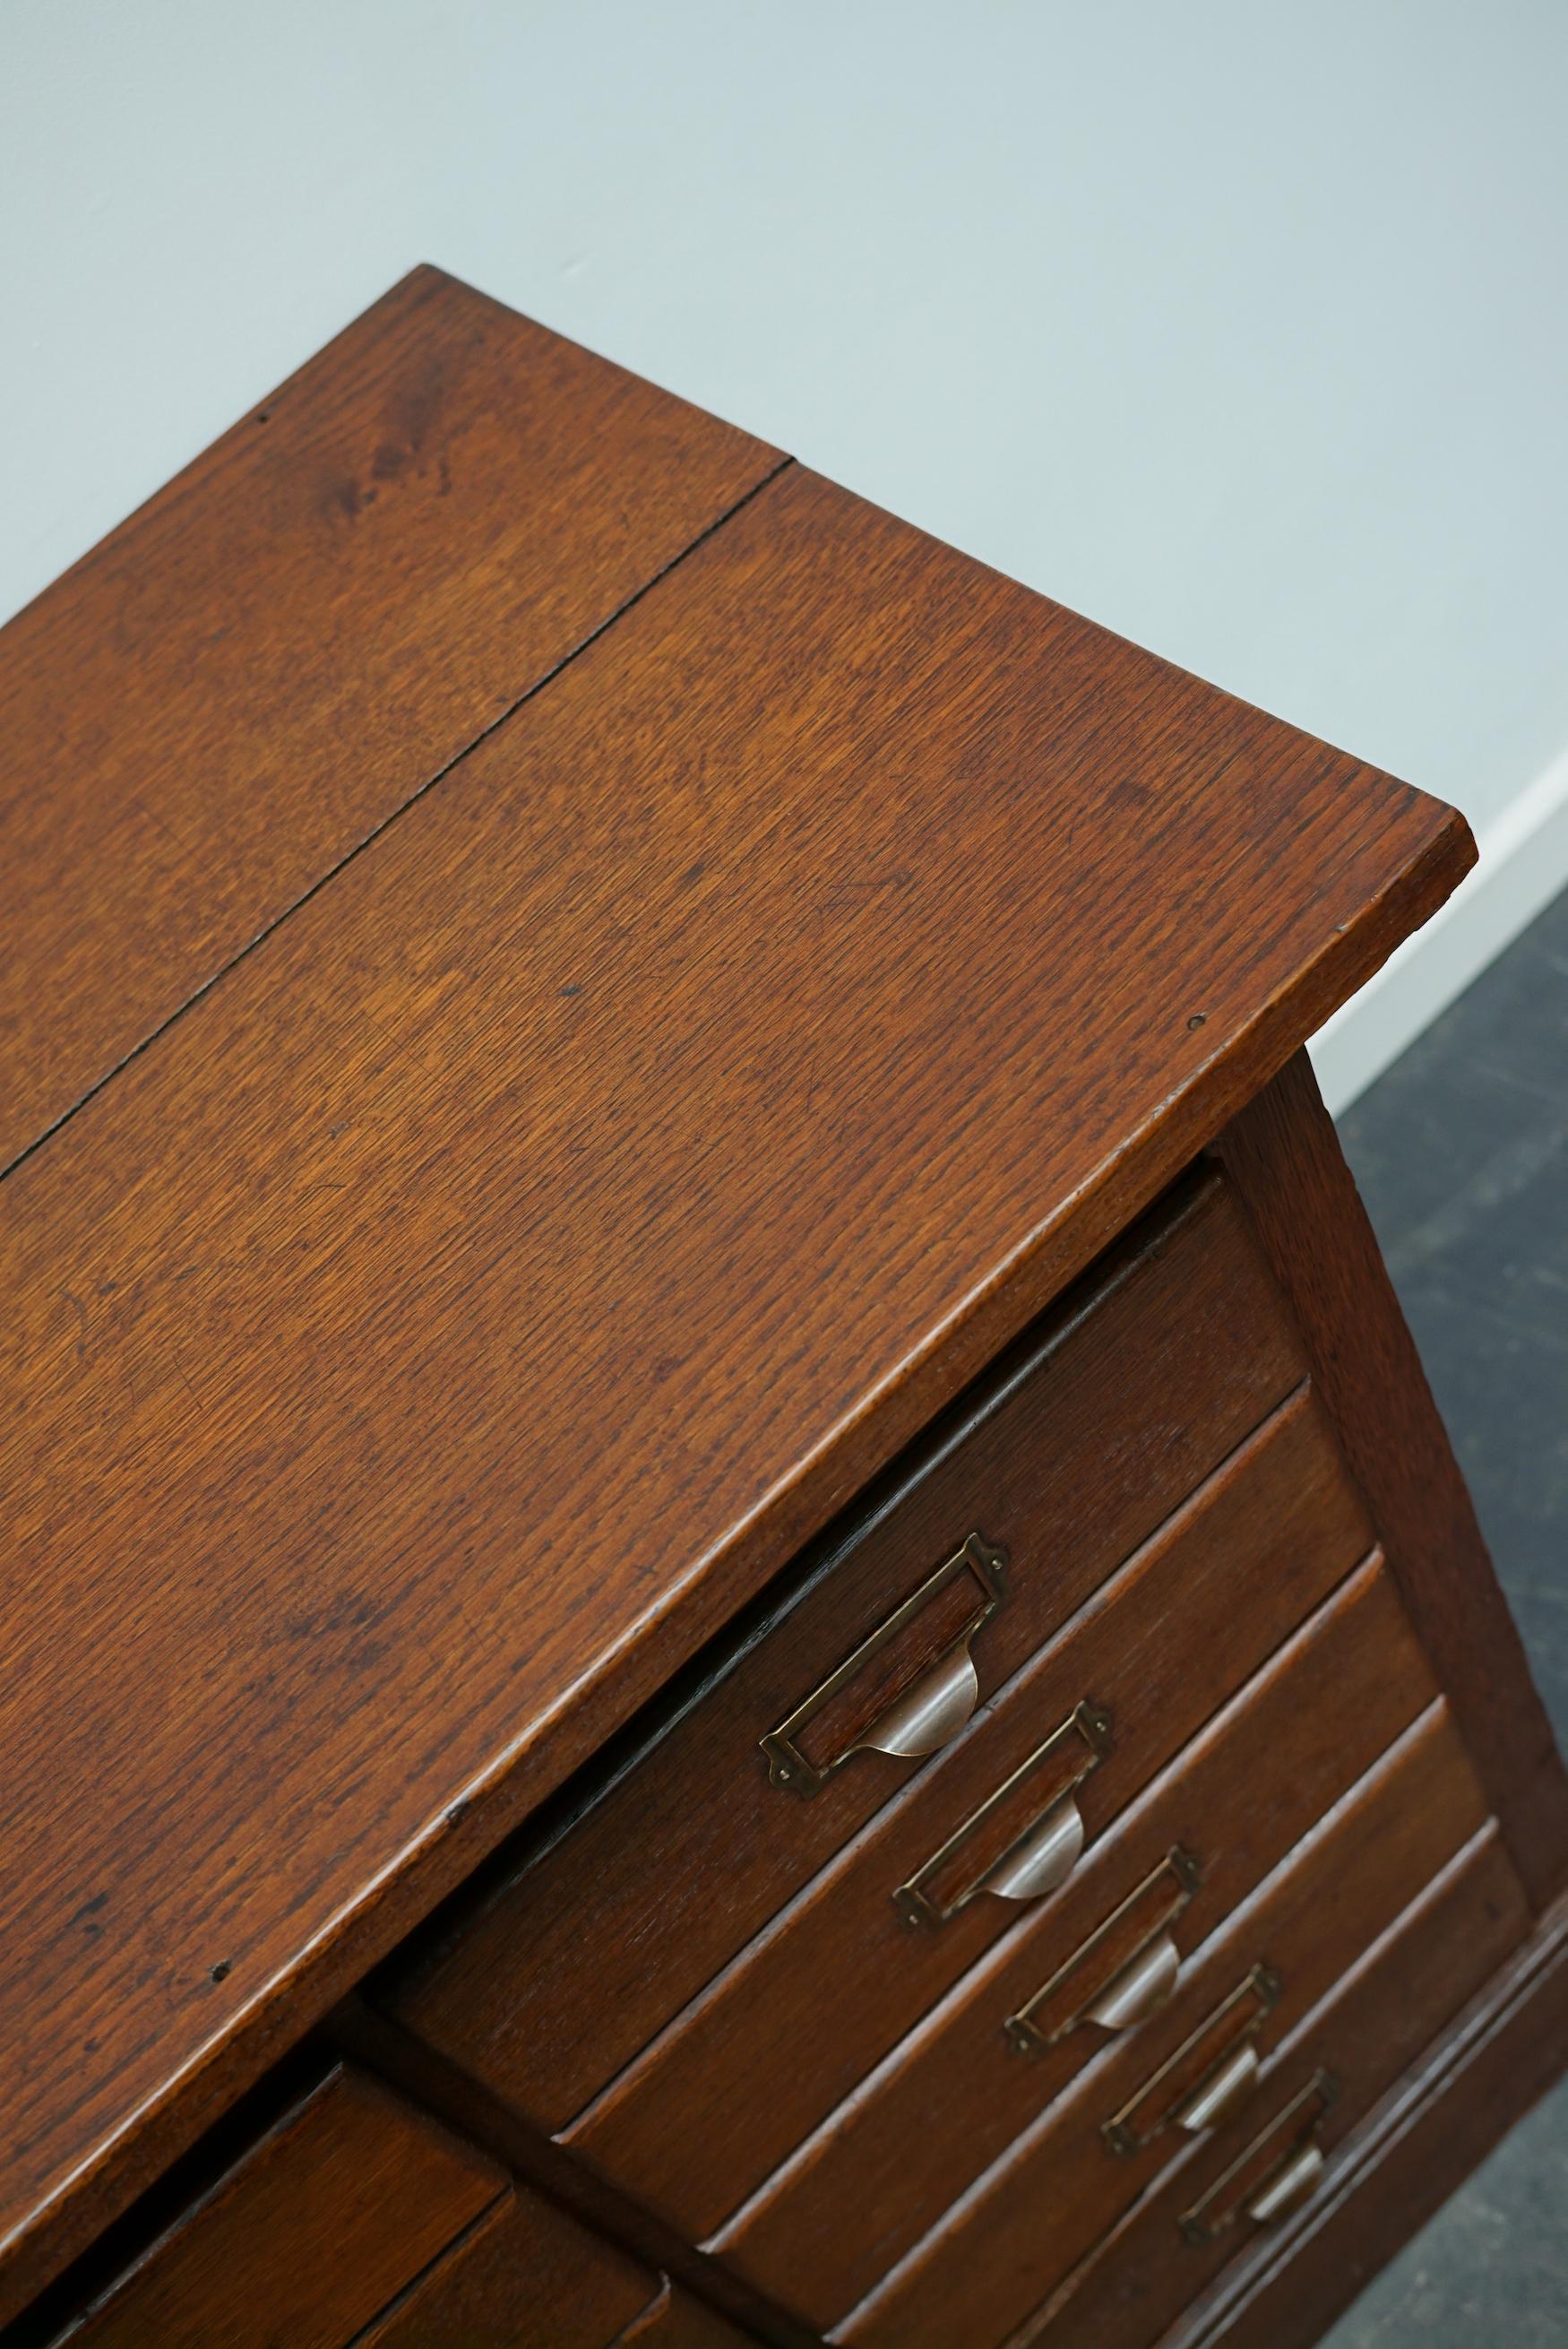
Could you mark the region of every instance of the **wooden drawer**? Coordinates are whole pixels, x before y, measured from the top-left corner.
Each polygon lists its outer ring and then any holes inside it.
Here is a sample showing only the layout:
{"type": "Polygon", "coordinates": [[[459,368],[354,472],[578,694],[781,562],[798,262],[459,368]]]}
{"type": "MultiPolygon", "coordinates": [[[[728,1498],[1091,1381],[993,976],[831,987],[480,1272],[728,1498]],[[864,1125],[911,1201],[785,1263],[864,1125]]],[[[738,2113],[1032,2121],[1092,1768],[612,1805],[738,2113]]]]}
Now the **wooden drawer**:
{"type": "MultiPolygon", "coordinates": [[[[353,2067],[339,2067],[269,2131],[60,2338],[74,2349],[609,2349],[643,2319],[665,2321],[675,2302],[665,2282],[353,2067]]],[[[739,2337],[722,2329],[705,2334],[700,2311],[689,2332],[649,2330],[648,2340],[717,2344],[739,2337]]]]}
{"type": "Polygon", "coordinates": [[[695,2319],[689,2333],[657,2329],[668,2318],[673,2296],[666,2281],[598,2237],[572,2217],[521,2184],[516,2184],[353,2349],[614,2349],[625,2341],[676,2344],[736,2342],[739,2337],[723,2327],[707,2335],[695,2319]]]}
{"type": "Polygon", "coordinates": [[[1371,1537],[1309,1390],[1300,1392],[1271,1415],[910,1788],[812,1881],[788,1910],[565,2133],[567,2143],[694,2238],[709,2233],[987,1946],[1015,1923],[1024,1901],[974,1888],[1016,1877],[1020,1839],[1034,1837],[1049,1857],[1057,1837],[1097,1838],[1138,1792],[1367,1552],[1371,1537]],[[1082,1727],[1084,1707],[1109,1716],[1107,1749],[1099,1757],[1082,1727]]]}
{"type": "Polygon", "coordinates": [[[141,2256],[61,2337],[77,2349],[342,2349],[507,2190],[507,2179],[484,2158],[356,2070],[340,2066],[281,2119],[141,2256]]]}
{"type": "Polygon", "coordinates": [[[999,1688],[1303,1376],[1298,1341],[1250,1236],[1220,1182],[1209,1175],[1182,1187],[981,1385],[808,1580],[636,1758],[387,1994],[393,2011],[538,2123],[560,2129],[879,1808],[919,1774],[922,1759],[869,1749],[864,1735],[945,1669],[961,1714],[963,1638],[985,1596],[967,1564],[934,1589],[932,1579],[972,1533],[1008,1553],[1008,1592],[972,1641],[980,1692],[999,1688]],[[815,1766],[851,1755],[809,1795],[811,1771],[796,1769],[791,1785],[772,1784],[758,1744],[840,1675],[838,1692],[793,1734],[795,1746],[815,1766]]]}
{"type": "Polygon", "coordinates": [[[1529,1906],[1494,1826],[1487,1826],[1269,2064],[1243,2123],[1194,2147],[1012,2337],[1011,2349],[1149,2349],[1233,2258],[1311,2194],[1333,2189],[1336,2147],[1525,1936],[1530,1923],[1529,1906]]]}
{"type": "MultiPolygon", "coordinates": [[[[1199,1954],[1180,1997],[1129,2039],[1113,2042],[1041,2114],[953,2211],[832,2333],[861,2349],[946,2349],[954,2340],[989,2349],[1044,2302],[1201,2131],[1214,2130],[1233,2148],[1248,2141],[1261,2058],[1335,1989],[1486,1823],[1485,1802],[1440,1700],[1199,1954]]],[[[1445,2003],[1421,2015],[1418,2045],[1496,1961],[1496,1936],[1478,1934],[1485,1954],[1445,2003]]],[[[801,2243],[795,2306],[804,2309],[811,2249],[801,2243]]],[[[1403,2066],[1403,2053],[1376,2075],[1378,2088],[1403,2066]]],[[[1511,1909],[1510,1938],[1522,1928],[1511,1909]]]]}
{"type": "Polygon", "coordinates": [[[964,1978],[706,2246],[777,2298],[798,2295],[801,2243],[810,2244],[810,2312],[824,2323],[850,2310],[1113,2035],[1144,2027],[1160,2002],[1183,1995],[1191,1955],[1437,1696],[1436,1683],[1387,1575],[1375,1557],[1333,1595],[1113,1826],[1066,1888],[964,1978]]]}

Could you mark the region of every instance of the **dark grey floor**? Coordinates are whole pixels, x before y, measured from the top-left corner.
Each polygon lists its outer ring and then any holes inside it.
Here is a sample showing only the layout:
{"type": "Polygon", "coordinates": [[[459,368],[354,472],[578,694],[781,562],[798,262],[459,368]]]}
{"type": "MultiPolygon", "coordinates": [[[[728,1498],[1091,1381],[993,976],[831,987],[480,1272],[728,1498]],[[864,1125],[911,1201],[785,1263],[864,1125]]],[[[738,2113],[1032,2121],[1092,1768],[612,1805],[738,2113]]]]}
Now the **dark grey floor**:
{"type": "MultiPolygon", "coordinates": [[[[1340,1132],[1470,1485],[1502,1580],[1526,1640],[1539,1686],[1568,1750],[1568,894],[1564,895],[1340,1120],[1340,1132]]],[[[1332,2349],[1464,2349],[1503,2341],[1512,2349],[1563,2349],[1568,2341],[1568,2084],[1539,2106],[1351,2310],[1328,2338],[1332,2349]]]]}

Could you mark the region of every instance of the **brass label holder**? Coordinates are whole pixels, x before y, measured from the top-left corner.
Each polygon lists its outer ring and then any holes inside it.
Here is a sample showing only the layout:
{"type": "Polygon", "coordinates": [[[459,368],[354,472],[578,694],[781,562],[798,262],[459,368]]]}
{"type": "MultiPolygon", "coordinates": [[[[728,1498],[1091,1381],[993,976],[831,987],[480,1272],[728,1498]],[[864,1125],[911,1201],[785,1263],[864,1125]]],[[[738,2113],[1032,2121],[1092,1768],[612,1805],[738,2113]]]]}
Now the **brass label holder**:
{"type": "Polygon", "coordinates": [[[1076,1790],[1112,1748],[1112,1722],[1108,1710],[1084,1699],[1026,1760],[891,1897],[905,1924],[917,1929],[941,1928],[981,1893],[993,1890],[1003,1898],[1036,1899],[1065,1880],[1081,1847],[1082,1830],[1073,1798],[1076,1790]],[[980,1837],[985,1826],[1022,1784],[1076,1739],[1085,1748],[1065,1785],[1057,1786],[1047,1804],[1009,1843],[998,1857],[985,1861],[945,1897],[934,1889],[970,1841],[980,1837]]]}
{"type": "Polygon", "coordinates": [[[915,1756],[936,1750],[967,1721],[978,1696],[978,1683],[969,1654],[971,1641],[1006,1599],[1007,1560],[1004,1551],[972,1531],[955,1551],[779,1724],[759,1739],[772,1785],[803,1797],[813,1797],[855,1753],[869,1749],[915,1756]],[[915,1684],[824,1761],[811,1759],[799,1742],[810,1724],[950,1585],[965,1574],[974,1577],[979,1590],[975,1607],[938,1664],[918,1676],[915,1684]]]}
{"type": "Polygon", "coordinates": [[[1127,2028],[1163,2003],[1171,1985],[1167,1982],[1161,1995],[1113,2024],[1094,2009],[1107,2006],[1113,1984],[1130,1978],[1181,1915],[1202,1881],[1200,1861],[1185,1847],[1177,1844],[1022,2006],[1006,2019],[1003,2027],[1010,2047],[1021,2056],[1036,2056],[1060,2044],[1087,2021],[1100,2021],[1108,2028],[1127,2028]],[[1097,1954],[1164,1878],[1172,1889],[1109,1980],[1096,1986],[1086,1986],[1069,2012],[1048,2031],[1040,2018],[1071,1979],[1092,1965],[1097,1954]]]}
{"type": "Polygon", "coordinates": [[[1172,2126],[1197,2134],[1227,2120],[1251,2093],[1259,2070],[1255,2042],[1283,1992],[1282,1979],[1272,1968],[1259,1962],[1196,2027],[1110,2119],[1102,2124],[1101,2134],[1109,2152],[1126,2158],[1136,2154],[1172,2126]],[[1139,2124],[1140,2110],[1156,2099],[1161,2088],[1233,2013],[1240,2017],[1240,2026],[1224,2043],[1192,2088],[1181,2095],[1148,2126],[1139,2124]]]}

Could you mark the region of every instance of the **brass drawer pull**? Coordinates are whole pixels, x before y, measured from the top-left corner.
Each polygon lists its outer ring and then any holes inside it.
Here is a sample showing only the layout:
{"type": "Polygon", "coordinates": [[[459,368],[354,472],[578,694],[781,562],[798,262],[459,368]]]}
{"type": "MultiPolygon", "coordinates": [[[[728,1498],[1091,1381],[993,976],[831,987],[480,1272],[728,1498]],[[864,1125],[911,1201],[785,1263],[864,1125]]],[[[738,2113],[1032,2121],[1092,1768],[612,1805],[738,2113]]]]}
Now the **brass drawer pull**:
{"type": "Polygon", "coordinates": [[[1231,2164],[1177,2223],[1184,2240],[1197,2246],[1212,2241],[1243,2216],[1259,2225],[1280,2220],[1300,2206],[1315,2189],[1325,2168],[1325,2157],[1315,2138],[1340,2092],[1336,2078],[1321,2069],[1231,2164]],[[1274,2164],[1259,2168],[1272,2144],[1287,2131],[1291,2137],[1274,2164]]]}
{"type": "Polygon", "coordinates": [[[983,1891],[1016,1901],[1041,1898],[1066,1880],[1081,1852],[1085,1829],[1073,1794],[1111,1747],[1111,1723],[1109,1712],[1086,1699],[892,1897],[906,1925],[940,1928],[983,1891]],[[1039,1773],[1053,1790],[1022,1826],[1008,1834],[1007,1813],[1017,1793],[1039,1773]],[[1075,1738],[1084,1750],[1076,1757],[1071,1750],[1075,1738]],[[1065,1760],[1069,1771],[1063,1784],[1060,1765],[1065,1760]]]}
{"type": "Polygon", "coordinates": [[[1265,2223],[1280,2219],[1302,2204],[1315,2191],[1326,2163],[1323,2152],[1315,2143],[1308,2143],[1294,2153],[1246,2205],[1246,2216],[1255,2223],[1265,2223]]]}
{"type": "Polygon", "coordinates": [[[1254,2042],[1284,1987],[1277,1974],[1261,1963],[1200,2023],[1113,2117],[1102,2125],[1102,2135],[1110,2152],[1124,2156],[1134,2155],[1169,2127],[1198,2135],[1222,2124],[1245,2102],[1256,2083],[1259,2066],[1254,2042]],[[1161,2091],[1222,2032],[1222,2044],[1194,2086],[1181,2093],[1146,2121],[1144,2108],[1158,2105],[1161,2091]]]}
{"type": "Polygon", "coordinates": [[[1107,2031],[1119,2032],[1136,2027],[1168,2002],[1180,1974],[1180,1953],[1169,1930],[1158,1932],[1116,1976],[1099,1999],[1088,2010],[1086,2018],[1107,2031]]]}
{"type": "Polygon", "coordinates": [[[1221,2126],[1249,2099],[1257,2084],[1261,2064],[1255,2040],[1248,2040],[1209,2072],[1194,2094],[1172,2113],[1172,2125],[1188,2134],[1199,2136],[1221,2126]]]}
{"type": "Polygon", "coordinates": [[[1033,2056],[1057,2044],[1087,2021],[1110,2033],[1132,2030],[1168,2002],[1180,1971],[1180,1955],[1171,1931],[1201,1882],[1200,1863],[1185,1847],[1176,1845],[1031,1998],[1004,2023],[1005,2034],[1016,2054],[1033,2056]],[[1086,1985],[1054,2023],[1048,2019],[1109,1943],[1118,1944],[1130,1928],[1137,1933],[1129,1953],[1096,1988],[1086,1985]]]}
{"type": "Polygon", "coordinates": [[[979,1697],[978,1679],[969,1651],[972,1640],[1006,1597],[1006,1554],[973,1531],[955,1552],[833,1671],[785,1721],[760,1739],[771,1784],[803,1796],[814,1795],[854,1753],[868,1749],[913,1759],[938,1750],[966,1723],[979,1697]],[[932,1642],[940,1642],[940,1652],[931,1661],[932,1642]]]}

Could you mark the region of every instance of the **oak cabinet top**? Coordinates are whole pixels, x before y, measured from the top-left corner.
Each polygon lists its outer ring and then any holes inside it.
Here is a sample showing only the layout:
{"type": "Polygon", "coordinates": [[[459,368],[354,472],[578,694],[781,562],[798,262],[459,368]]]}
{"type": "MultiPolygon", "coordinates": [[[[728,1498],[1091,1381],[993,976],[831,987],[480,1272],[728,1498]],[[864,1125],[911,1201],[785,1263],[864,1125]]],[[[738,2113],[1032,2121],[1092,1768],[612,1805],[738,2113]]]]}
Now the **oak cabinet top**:
{"type": "Polygon", "coordinates": [[[1472,852],[1454,812],[1173,668],[428,270],[416,274],[0,636],[0,702],[7,715],[0,1097],[6,1105],[4,1497],[9,1601],[0,1764],[11,1815],[0,1996],[10,2048],[0,2228],[78,2236],[449,1889],[1093,1256],[1455,884],[1472,852]]]}

